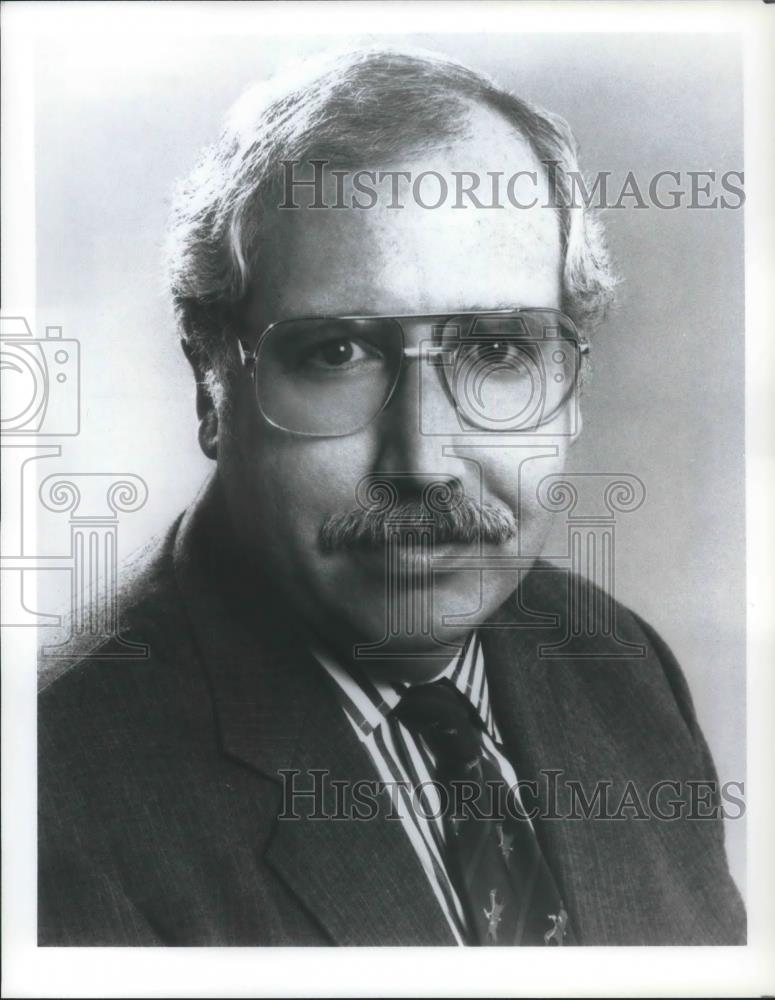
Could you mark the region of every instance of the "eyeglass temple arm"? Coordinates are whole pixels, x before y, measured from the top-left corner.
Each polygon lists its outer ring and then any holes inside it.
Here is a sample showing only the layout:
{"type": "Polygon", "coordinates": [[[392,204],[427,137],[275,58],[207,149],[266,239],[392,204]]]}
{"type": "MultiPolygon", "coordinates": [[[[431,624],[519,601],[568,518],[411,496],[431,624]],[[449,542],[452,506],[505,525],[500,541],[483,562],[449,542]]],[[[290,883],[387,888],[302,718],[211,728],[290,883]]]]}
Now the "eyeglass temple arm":
{"type": "Polygon", "coordinates": [[[237,337],[236,340],[237,348],[240,358],[241,363],[243,367],[250,368],[254,367],[256,362],[257,347],[253,349],[246,349],[239,337],[237,337]]]}

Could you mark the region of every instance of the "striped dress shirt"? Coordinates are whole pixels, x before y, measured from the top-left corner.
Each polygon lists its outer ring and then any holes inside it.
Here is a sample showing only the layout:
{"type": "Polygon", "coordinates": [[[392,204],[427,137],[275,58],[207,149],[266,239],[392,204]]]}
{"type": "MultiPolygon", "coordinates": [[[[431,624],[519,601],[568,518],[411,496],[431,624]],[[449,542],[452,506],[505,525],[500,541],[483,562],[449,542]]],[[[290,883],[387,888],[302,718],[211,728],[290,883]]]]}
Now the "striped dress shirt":
{"type": "MultiPolygon", "coordinates": [[[[430,886],[458,944],[465,945],[468,933],[464,911],[445,864],[445,838],[440,799],[434,782],[436,769],[433,755],[423,739],[414,735],[391,713],[410,684],[405,682],[390,683],[371,679],[365,669],[351,669],[334,660],[326,653],[316,649],[316,657],[332,678],[347,718],[374,764],[380,778],[392,791],[392,805],[429,881],[430,886]]],[[[462,692],[475,708],[484,724],[483,749],[518,798],[517,778],[512,766],[503,754],[500,736],[491,710],[482,649],[478,633],[473,631],[459,654],[436,679],[446,677],[462,692]]]]}

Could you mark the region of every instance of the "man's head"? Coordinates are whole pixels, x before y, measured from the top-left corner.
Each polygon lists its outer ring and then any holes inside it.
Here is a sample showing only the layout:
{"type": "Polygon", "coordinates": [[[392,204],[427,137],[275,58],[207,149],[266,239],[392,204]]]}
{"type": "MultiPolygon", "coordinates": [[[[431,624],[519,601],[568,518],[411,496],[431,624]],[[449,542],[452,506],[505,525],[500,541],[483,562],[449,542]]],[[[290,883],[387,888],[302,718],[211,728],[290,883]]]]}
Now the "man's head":
{"type": "Polygon", "coordinates": [[[485,409],[512,387],[511,355],[543,369],[544,388],[572,377],[566,360],[580,357],[573,339],[537,346],[548,326],[539,310],[561,310],[586,333],[605,308],[613,285],[597,229],[581,208],[564,208],[568,171],[577,169],[573,139],[562,121],[531,108],[466,68],[431,55],[378,50],[342,57],[291,89],[248,93],[235,107],[223,134],[179,191],[170,236],[172,288],[186,351],[197,373],[201,447],[218,463],[234,530],[311,629],[345,647],[387,639],[386,654],[403,653],[405,669],[416,674],[423,654],[489,616],[516,586],[515,569],[483,568],[494,557],[539,555],[550,522],[535,497],[539,479],[560,470],[580,427],[573,384],[556,399],[563,404],[531,421],[498,423],[500,410],[479,421],[459,405],[465,391],[485,409]],[[479,203],[486,202],[497,174],[502,178],[496,208],[450,197],[435,206],[440,188],[411,188],[412,178],[480,178],[479,203]],[[389,182],[367,209],[354,180],[358,170],[411,179],[400,209],[389,182]],[[322,190],[310,187],[287,192],[289,161],[301,178],[314,159],[327,161],[322,190]],[[298,326],[288,320],[350,316],[399,317],[377,323],[298,326]],[[453,568],[420,556],[429,515],[436,531],[434,555],[457,560],[453,568]],[[485,365],[484,378],[463,388],[473,340],[485,365]],[[524,309],[525,321],[490,317],[468,324],[467,313],[524,309]],[[432,497],[446,494],[447,510],[434,513],[432,497]],[[240,360],[245,352],[257,358],[253,371],[240,360]],[[455,353],[465,337],[467,354],[455,353]]]}

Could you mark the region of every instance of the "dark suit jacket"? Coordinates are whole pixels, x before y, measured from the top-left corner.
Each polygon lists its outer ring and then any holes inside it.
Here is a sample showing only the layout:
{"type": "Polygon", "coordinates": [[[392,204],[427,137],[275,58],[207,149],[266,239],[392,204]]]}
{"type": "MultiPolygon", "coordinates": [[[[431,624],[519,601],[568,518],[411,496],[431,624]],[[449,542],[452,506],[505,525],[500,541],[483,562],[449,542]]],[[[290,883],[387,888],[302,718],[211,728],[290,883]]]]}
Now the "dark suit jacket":
{"type": "MultiPolygon", "coordinates": [[[[331,681],[299,641],[292,616],[267,593],[257,596],[211,539],[219,492],[215,481],[143,562],[121,596],[125,639],[149,644],[148,659],[121,659],[114,641],[43,670],[39,708],[39,943],[46,945],[438,945],[455,943],[411,847],[396,820],[281,820],[281,769],[328,769],[332,780],[378,778],[336,700],[331,681]]],[[[595,781],[610,781],[614,804],[632,781],[644,801],[656,781],[715,780],[715,772],[680,669],[660,638],[634,614],[618,606],[620,637],[647,647],[643,659],[541,659],[536,648],[553,640],[551,629],[486,627],[482,633],[492,705],[506,748],[521,780],[539,779],[536,803],[544,812],[535,825],[581,944],[731,944],[745,941],[744,906],[727,870],[721,820],[546,818],[547,812],[566,816],[572,807],[565,778],[579,780],[589,796],[595,781]],[[552,804],[541,770],[562,772],[552,804]]],[[[521,592],[531,607],[559,617],[562,632],[567,574],[542,565],[528,575],[521,592]]],[[[503,625],[514,611],[514,596],[487,625],[503,625]]],[[[326,784],[325,808],[336,812],[326,784]]]]}

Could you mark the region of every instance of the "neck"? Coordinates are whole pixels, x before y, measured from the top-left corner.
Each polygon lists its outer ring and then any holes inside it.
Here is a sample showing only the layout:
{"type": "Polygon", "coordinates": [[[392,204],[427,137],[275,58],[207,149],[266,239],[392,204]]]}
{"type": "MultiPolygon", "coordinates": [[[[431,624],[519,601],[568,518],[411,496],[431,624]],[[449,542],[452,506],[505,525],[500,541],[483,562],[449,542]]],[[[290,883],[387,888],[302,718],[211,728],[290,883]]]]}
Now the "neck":
{"type": "Polygon", "coordinates": [[[380,650],[380,655],[339,642],[322,640],[323,647],[338,661],[345,664],[355,672],[361,673],[375,681],[385,683],[428,683],[440,677],[452,661],[461,655],[471,632],[461,634],[457,641],[429,648],[425,654],[416,649],[416,643],[405,642],[403,650],[399,645],[394,646],[389,653],[380,650]]]}

